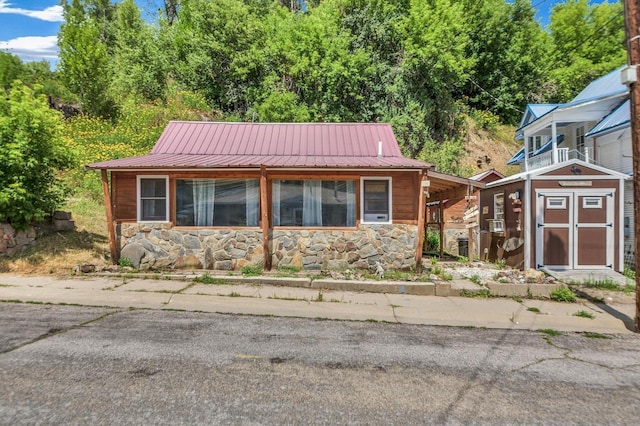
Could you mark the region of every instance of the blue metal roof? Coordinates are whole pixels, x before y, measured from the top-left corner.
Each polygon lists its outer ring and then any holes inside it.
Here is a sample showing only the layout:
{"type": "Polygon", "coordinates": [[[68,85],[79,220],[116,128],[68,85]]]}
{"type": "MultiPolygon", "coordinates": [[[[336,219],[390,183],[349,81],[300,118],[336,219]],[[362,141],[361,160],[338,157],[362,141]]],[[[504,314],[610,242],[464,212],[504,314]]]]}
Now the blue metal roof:
{"type": "Polygon", "coordinates": [[[518,164],[524,160],[525,154],[525,149],[523,146],[517,153],[512,156],[512,158],[507,161],[507,165],[514,165],[518,164]]]}
{"type": "Polygon", "coordinates": [[[623,66],[593,81],[574,98],[567,106],[574,105],[601,98],[603,98],[617,94],[624,93],[628,90],[627,86],[621,83],[621,70],[625,67],[623,66]]]}
{"type": "MultiPolygon", "coordinates": [[[[534,156],[550,151],[552,148],[552,139],[553,138],[549,137],[549,140],[542,146],[531,155],[534,156]]],[[[564,135],[557,135],[556,140],[557,138],[557,145],[561,145],[564,140],[564,135]]]]}
{"type": "Polygon", "coordinates": [[[630,122],[630,101],[627,100],[621,104],[591,129],[585,136],[590,137],[605,134],[623,127],[629,126],[630,122]]]}
{"type": "MultiPolygon", "coordinates": [[[[525,148],[523,147],[510,159],[507,161],[507,165],[515,165],[520,163],[524,160],[525,156],[525,148]]],[[[531,155],[534,156],[550,151],[552,147],[552,138],[549,136],[549,140],[541,147],[531,155]]],[[[558,145],[560,145],[564,140],[564,135],[558,135],[557,137],[558,145]]]]}
{"type": "Polygon", "coordinates": [[[519,127],[516,131],[516,139],[522,139],[521,129],[536,121],[553,110],[574,106],[583,103],[611,96],[628,92],[627,86],[621,83],[620,73],[624,66],[623,66],[593,81],[586,87],[572,100],[568,103],[562,104],[528,104],[519,127]]]}

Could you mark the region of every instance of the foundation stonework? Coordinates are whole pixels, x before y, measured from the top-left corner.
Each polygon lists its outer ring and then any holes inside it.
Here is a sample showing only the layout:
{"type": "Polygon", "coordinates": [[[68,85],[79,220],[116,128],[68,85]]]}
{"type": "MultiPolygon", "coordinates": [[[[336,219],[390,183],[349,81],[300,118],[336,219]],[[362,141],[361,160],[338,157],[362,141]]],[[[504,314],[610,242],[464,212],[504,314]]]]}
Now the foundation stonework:
{"type": "MultiPolygon", "coordinates": [[[[293,267],[305,270],[343,270],[349,268],[370,269],[378,260],[386,269],[409,269],[415,267],[415,256],[417,232],[417,225],[360,225],[357,230],[289,229],[278,229],[270,231],[271,239],[272,267],[293,267]]],[[[138,269],[160,269],[164,268],[187,269],[237,270],[248,264],[264,265],[262,230],[216,229],[188,229],[172,228],[170,224],[140,223],[119,225],[117,231],[121,249],[120,258],[126,258],[138,269]]]]}

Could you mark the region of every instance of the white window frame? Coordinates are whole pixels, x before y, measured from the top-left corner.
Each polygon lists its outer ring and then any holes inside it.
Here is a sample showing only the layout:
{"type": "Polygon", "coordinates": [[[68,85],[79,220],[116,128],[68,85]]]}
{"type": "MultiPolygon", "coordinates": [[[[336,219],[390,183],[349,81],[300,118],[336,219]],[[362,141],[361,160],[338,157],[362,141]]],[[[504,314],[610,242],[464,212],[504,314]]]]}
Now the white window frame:
{"type": "Polygon", "coordinates": [[[546,209],[551,210],[555,209],[562,210],[566,210],[567,206],[566,208],[567,198],[565,197],[546,197],[546,209]],[[559,204],[553,204],[556,203],[559,202],[559,204]]]}
{"type": "Polygon", "coordinates": [[[503,192],[499,192],[501,193],[494,193],[493,202],[494,203],[493,218],[495,220],[504,220],[505,218],[505,197],[503,192]],[[501,217],[498,217],[498,205],[497,200],[500,196],[502,199],[502,206],[501,217]]]}
{"type": "Polygon", "coordinates": [[[136,197],[137,217],[137,221],[144,223],[165,223],[169,222],[170,201],[169,182],[169,177],[166,175],[137,175],[136,179],[138,184],[136,185],[137,191],[136,197]],[[142,208],[141,185],[141,181],[144,179],[165,179],[165,194],[166,203],[165,220],[156,221],[142,220],[142,208]]]}
{"type": "Polygon", "coordinates": [[[391,224],[393,219],[392,214],[393,207],[392,202],[392,177],[361,177],[360,182],[360,216],[362,224],[391,224]],[[372,181],[374,180],[383,181],[388,181],[388,189],[389,187],[388,196],[388,221],[366,221],[365,218],[364,207],[365,203],[364,200],[365,196],[364,187],[364,181],[372,181]]]}
{"type": "Polygon", "coordinates": [[[601,209],[602,207],[602,197],[583,197],[583,206],[582,204],[583,209],[601,209]],[[590,203],[595,201],[595,204],[590,204],[590,203]]]}

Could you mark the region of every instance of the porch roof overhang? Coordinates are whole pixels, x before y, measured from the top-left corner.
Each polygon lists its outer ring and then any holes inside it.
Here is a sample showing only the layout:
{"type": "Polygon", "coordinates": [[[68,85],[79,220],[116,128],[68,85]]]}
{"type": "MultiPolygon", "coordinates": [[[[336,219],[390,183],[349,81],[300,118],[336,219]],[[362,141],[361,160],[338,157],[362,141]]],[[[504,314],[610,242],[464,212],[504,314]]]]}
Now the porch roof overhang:
{"type": "Polygon", "coordinates": [[[481,189],[485,187],[486,183],[471,179],[459,177],[430,170],[427,173],[427,178],[429,181],[429,186],[424,189],[428,190],[429,196],[427,199],[428,203],[460,198],[467,196],[477,189],[481,189]]]}
{"type": "Polygon", "coordinates": [[[602,98],[586,100],[581,102],[565,104],[552,109],[535,120],[516,130],[516,135],[521,135],[523,138],[525,134],[529,136],[542,134],[545,135],[550,135],[550,128],[554,122],[558,128],[561,128],[574,123],[593,121],[599,121],[625,100],[628,96],[628,91],[621,91],[602,98]]]}

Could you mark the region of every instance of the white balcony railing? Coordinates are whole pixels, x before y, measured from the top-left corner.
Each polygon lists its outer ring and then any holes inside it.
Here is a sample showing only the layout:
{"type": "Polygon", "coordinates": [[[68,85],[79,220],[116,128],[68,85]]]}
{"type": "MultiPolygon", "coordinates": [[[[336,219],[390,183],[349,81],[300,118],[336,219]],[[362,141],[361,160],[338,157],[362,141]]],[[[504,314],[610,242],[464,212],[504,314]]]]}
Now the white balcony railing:
{"type": "MultiPolygon", "coordinates": [[[[577,150],[569,150],[569,148],[557,148],[557,162],[560,163],[575,159],[579,159],[588,163],[593,163],[593,161],[589,148],[584,147],[584,152],[577,150]]],[[[553,151],[549,151],[529,158],[528,161],[529,170],[532,170],[544,167],[553,164],[553,151]]]]}

